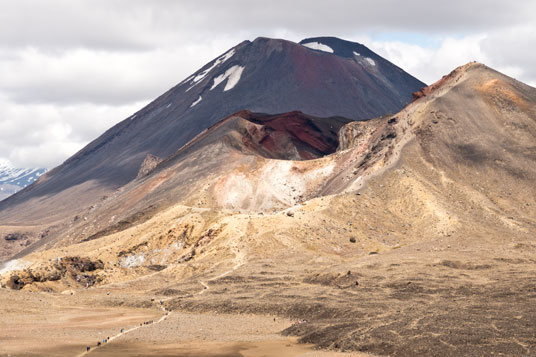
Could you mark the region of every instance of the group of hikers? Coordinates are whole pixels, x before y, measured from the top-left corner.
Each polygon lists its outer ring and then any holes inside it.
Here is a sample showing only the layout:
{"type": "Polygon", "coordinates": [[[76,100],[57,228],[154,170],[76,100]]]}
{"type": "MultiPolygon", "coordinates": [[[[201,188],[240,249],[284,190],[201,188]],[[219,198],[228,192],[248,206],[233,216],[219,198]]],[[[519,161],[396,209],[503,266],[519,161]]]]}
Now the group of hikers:
{"type": "MultiPolygon", "coordinates": [[[[99,342],[98,341],[96,346],[99,347],[103,344],[108,342],[110,339],[110,337],[108,337],[99,342]]],[[[154,323],[154,320],[149,320],[142,323],[140,323],[140,326],[152,324],[154,323]]],[[[86,352],[88,352],[92,349],[91,348],[90,346],[86,346],[86,352]]],[[[126,332],[125,331],[123,327],[120,331],[122,333],[126,332]]],[[[161,306],[163,303],[163,302],[161,299],[160,302],[161,306]]],[[[166,312],[166,315],[168,315],[168,312],[166,312]]],[[[153,301],[154,301],[154,299],[150,300],[153,301]]]]}
{"type": "MultiPolygon", "coordinates": [[[[305,320],[297,320],[296,323],[295,321],[293,325],[298,325],[303,324],[308,322],[308,321],[304,319],[305,320]]],[[[275,319],[274,320],[275,322],[275,319]]]]}
{"type": "MultiPolygon", "coordinates": [[[[103,344],[108,342],[110,339],[110,337],[109,337],[102,339],[102,341],[98,341],[96,346],[99,347],[103,344]]],[[[86,352],[88,352],[92,349],[91,348],[90,346],[86,346],[86,352]]],[[[122,334],[124,330],[125,329],[121,329],[122,334]]]]}
{"type": "MultiPolygon", "coordinates": [[[[100,347],[102,344],[107,343],[110,339],[110,337],[108,337],[99,342],[98,340],[96,347],[100,347]]],[[[154,323],[153,319],[142,323],[140,323],[140,326],[147,325],[154,323]]],[[[91,346],[86,346],[86,352],[88,352],[91,350],[91,346]]],[[[125,331],[125,329],[123,327],[120,331],[120,333],[124,333],[125,331]]]]}

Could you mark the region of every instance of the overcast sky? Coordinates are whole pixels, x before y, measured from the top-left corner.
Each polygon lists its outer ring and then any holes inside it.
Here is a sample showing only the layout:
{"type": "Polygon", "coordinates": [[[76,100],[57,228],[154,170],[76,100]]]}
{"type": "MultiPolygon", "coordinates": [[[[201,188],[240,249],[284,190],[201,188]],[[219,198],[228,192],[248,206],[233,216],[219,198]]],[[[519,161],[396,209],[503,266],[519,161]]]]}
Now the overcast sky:
{"type": "Polygon", "coordinates": [[[130,115],[212,59],[243,40],[252,40],[259,36],[283,38],[295,41],[314,36],[335,36],[362,43],[426,83],[432,83],[458,66],[475,59],[535,87],[536,85],[536,1],[470,0],[432,1],[392,0],[358,1],[330,0],[215,1],[67,0],[0,0],[0,159],[7,159],[16,167],[55,167],[114,124],[130,115]]]}

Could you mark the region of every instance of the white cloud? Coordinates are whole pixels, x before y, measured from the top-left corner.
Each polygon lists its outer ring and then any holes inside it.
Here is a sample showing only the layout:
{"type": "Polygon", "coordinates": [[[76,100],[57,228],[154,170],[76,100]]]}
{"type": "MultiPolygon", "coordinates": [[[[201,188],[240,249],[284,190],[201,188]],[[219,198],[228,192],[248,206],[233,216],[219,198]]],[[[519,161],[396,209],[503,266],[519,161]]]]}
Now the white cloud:
{"type": "Polygon", "coordinates": [[[50,168],[59,164],[121,119],[125,118],[143,106],[147,102],[139,102],[121,106],[111,106],[88,104],[61,106],[50,104],[17,104],[0,97],[0,149],[0,157],[8,160],[16,167],[45,167],[50,168]]]}
{"type": "Polygon", "coordinates": [[[487,62],[487,58],[480,47],[480,43],[487,36],[483,35],[475,35],[457,39],[448,37],[443,40],[438,48],[428,48],[413,44],[409,44],[401,42],[385,42],[371,41],[370,48],[376,52],[426,83],[430,84],[440,79],[442,75],[447,74],[456,67],[474,60],[482,62],[487,62]]]}
{"type": "Polygon", "coordinates": [[[532,64],[536,62],[536,53],[532,47],[536,40],[536,24],[532,27],[523,27],[504,31],[476,34],[458,38],[448,37],[442,39],[440,46],[436,48],[432,48],[401,42],[390,42],[370,41],[370,48],[418,78],[429,84],[434,82],[457,67],[471,61],[481,62],[505,74],[531,85],[536,84],[536,69],[532,64]]]}
{"type": "Polygon", "coordinates": [[[536,53],[535,49],[536,39],[536,22],[531,24],[513,27],[494,32],[481,42],[481,48],[487,55],[491,66],[531,85],[536,86],[536,68],[533,63],[536,63],[536,53]]]}
{"type": "Polygon", "coordinates": [[[144,52],[118,52],[83,49],[64,50],[57,52],[49,52],[34,48],[25,48],[9,52],[17,57],[4,60],[0,54],[0,90],[16,102],[29,103],[45,103],[68,104],[88,102],[102,104],[124,104],[155,97],[174,85],[218,54],[217,49],[232,46],[224,41],[216,44],[191,44],[181,47],[172,47],[144,52]]]}

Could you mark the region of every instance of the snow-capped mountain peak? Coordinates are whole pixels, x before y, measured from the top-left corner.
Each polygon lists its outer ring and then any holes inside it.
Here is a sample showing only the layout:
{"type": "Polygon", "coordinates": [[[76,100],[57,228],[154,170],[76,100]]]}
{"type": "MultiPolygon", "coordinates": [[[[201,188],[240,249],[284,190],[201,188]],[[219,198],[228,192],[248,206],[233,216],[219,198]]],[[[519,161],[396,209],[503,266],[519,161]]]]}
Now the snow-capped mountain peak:
{"type": "Polygon", "coordinates": [[[39,168],[14,168],[9,161],[0,159],[0,200],[3,199],[33,183],[43,174],[48,170],[39,168]]]}

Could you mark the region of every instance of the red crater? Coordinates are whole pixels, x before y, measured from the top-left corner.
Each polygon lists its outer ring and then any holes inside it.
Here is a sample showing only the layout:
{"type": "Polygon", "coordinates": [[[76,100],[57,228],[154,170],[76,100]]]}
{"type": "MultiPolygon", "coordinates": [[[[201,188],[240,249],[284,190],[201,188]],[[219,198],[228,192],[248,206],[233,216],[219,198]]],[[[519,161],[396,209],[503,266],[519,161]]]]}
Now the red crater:
{"type": "Polygon", "coordinates": [[[243,111],[236,114],[255,124],[262,125],[262,129],[249,130],[248,138],[244,137],[243,143],[250,149],[256,149],[259,153],[269,157],[293,159],[313,159],[335,152],[339,144],[338,135],[339,129],[352,120],[340,117],[320,118],[309,116],[301,112],[297,111],[274,115],[259,114],[243,111]]]}

